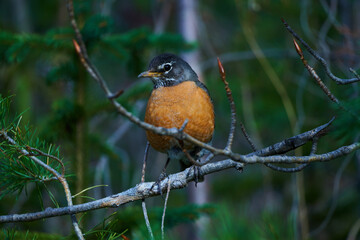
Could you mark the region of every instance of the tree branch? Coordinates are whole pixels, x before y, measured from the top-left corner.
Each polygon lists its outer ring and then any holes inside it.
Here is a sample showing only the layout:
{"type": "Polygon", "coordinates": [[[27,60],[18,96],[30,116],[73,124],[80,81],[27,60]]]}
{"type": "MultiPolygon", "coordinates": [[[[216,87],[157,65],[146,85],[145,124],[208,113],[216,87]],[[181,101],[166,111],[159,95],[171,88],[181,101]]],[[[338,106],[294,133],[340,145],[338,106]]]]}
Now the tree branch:
{"type": "MultiPolygon", "coordinates": [[[[102,208],[115,207],[139,200],[152,197],[159,195],[167,190],[168,180],[170,180],[171,185],[170,189],[178,189],[185,188],[189,182],[194,181],[196,177],[192,168],[190,167],[181,172],[169,175],[169,179],[162,180],[158,185],[151,182],[139,183],[134,187],[120,193],[87,203],[60,208],[48,208],[43,211],[32,213],[6,215],[0,216],[0,223],[13,222],[19,222],[32,221],[52,217],[73,214],[102,208]],[[158,188],[160,185],[160,192],[158,188]]],[[[238,161],[242,161],[242,163],[229,159],[207,164],[201,167],[199,172],[205,176],[206,175],[210,174],[231,168],[242,169],[246,164],[265,163],[287,163],[285,164],[319,162],[328,161],[348,154],[360,148],[360,142],[357,142],[350,145],[341,147],[333,151],[327,153],[316,155],[297,157],[299,156],[272,156],[264,157],[253,155],[254,153],[246,155],[239,155],[238,161]]]]}

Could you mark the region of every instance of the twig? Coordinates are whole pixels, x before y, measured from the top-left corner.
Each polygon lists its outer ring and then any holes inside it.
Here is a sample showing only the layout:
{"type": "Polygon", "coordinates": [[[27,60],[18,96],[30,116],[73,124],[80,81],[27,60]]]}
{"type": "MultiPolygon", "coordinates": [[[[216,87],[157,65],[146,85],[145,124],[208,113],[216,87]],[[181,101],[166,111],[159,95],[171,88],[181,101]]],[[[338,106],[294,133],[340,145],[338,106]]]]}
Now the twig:
{"type": "Polygon", "coordinates": [[[187,119],[185,119],[182,125],[179,129],[179,132],[183,132],[185,128],[188,123],[189,120],[187,119]]]}
{"type": "MultiPolygon", "coordinates": [[[[28,146],[25,147],[28,149],[28,150],[37,152],[40,156],[44,156],[55,160],[61,165],[62,171],[61,175],[64,176],[65,174],[65,167],[63,162],[58,158],[52,155],[45,153],[38,149],[28,146]]],[[[30,152],[29,154],[31,154],[30,152]]]]}
{"type": "Polygon", "coordinates": [[[271,169],[276,171],[288,173],[292,173],[301,171],[306,168],[309,164],[310,163],[305,163],[303,164],[302,164],[296,167],[290,168],[282,167],[271,164],[265,164],[265,166],[269,167],[271,169]]]}
{"type": "Polygon", "coordinates": [[[296,50],[299,55],[301,60],[303,63],[305,67],[316,82],[324,92],[329,98],[332,101],[338,104],[339,104],[339,100],[335,97],[323,82],[317,74],[315,70],[310,66],[308,64],[299,45],[298,44],[294,38],[293,41],[296,50]]]}
{"type": "MultiPolygon", "coordinates": [[[[267,163],[264,165],[274,170],[282,172],[291,173],[302,171],[304,169],[309,165],[309,163],[305,163],[293,168],[289,168],[276,166],[272,164],[268,163],[267,163]]],[[[317,147],[318,140],[319,138],[316,134],[312,140],[313,141],[311,150],[310,155],[310,156],[315,154],[317,147]]]]}
{"type": "Polygon", "coordinates": [[[145,181],[146,165],[147,160],[148,156],[148,151],[150,146],[149,142],[147,142],[144,154],[143,166],[142,171],[141,183],[143,183],[145,181]]]}
{"type": "Polygon", "coordinates": [[[294,37],[299,41],[301,42],[301,43],[306,49],[316,60],[320,62],[320,63],[325,69],[326,74],[333,80],[337,83],[340,84],[348,84],[360,81],[360,79],[359,77],[355,75],[356,77],[357,78],[344,79],[337,77],[332,73],[327,64],[325,60],[321,57],[294,31],[282,17],[281,19],[285,27],[292,35],[294,37]]]}
{"type": "Polygon", "coordinates": [[[316,153],[318,144],[319,136],[318,138],[317,136],[312,139],[313,140],[311,149],[310,154],[310,155],[314,155],[316,153]]]}
{"type": "Polygon", "coordinates": [[[122,89],[116,92],[116,93],[111,96],[108,96],[109,99],[116,99],[124,93],[124,90],[122,89]]]}
{"type": "Polygon", "coordinates": [[[151,239],[153,240],[154,238],[154,237],[151,227],[149,219],[147,212],[146,206],[145,199],[142,199],[142,207],[145,221],[147,229],[149,233],[151,239]]]}
{"type": "Polygon", "coordinates": [[[355,69],[349,68],[349,71],[353,73],[356,77],[360,79],[360,75],[354,70],[355,69]]]}
{"type": "Polygon", "coordinates": [[[257,149],[254,143],[251,139],[245,128],[244,124],[240,121],[240,124],[239,122],[241,130],[245,138],[249,144],[252,150],[254,151],[258,150],[257,149]]]}
{"type": "Polygon", "coordinates": [[[347,239],[345,240],[356,240],[358,235],[359,235],[360,229],[360,218],[358,218],[352,226],[347,236],[347,239]]]}
{"type": "Polygon", "coordinates": [[[232,94],[232,92],[227,81],[226,80],[226,76],[225,71],[219,58],[217,58],[217,61],[222,82],[224,83],[227,97],[230,104],[231,112],[231,120],[230,129],[228,137],[228,140],[226,145],[225,150],[231,150],[231,146],[233,141],[236,125],[236,110],[234,100],[232,94]]]}
{"type": "MultiPolygon", "coordinates": [[[[54,169],[36,157],[35,156],[31,156],[31,153],[24,149],[19,149],[20,152],[31,159],[36,163],[54,175],[59,181],[62,185],[64,189],[68,206],[70,209],[73,205],[70,189],[68,184],[64,176],[59,173],[54,169]]],[[[76,232],[78,239],[82,240],[84,239],[83,235],[79,226],[75,215],[71,213],[71,218],[75,232],[76,232]]],[[[9,137],[5,131],[0,131],[0,135],[9,143],[14,146],[18,146],[18,144],[10,137],[9,137]]]]}
{"type": "Polygon", "coordinates": [[[164,230],[164,226],[166,209],[168,201],[171,185],[170,179],[170,177],[167,184],[168,188],[167,186],[167,192],[164,204],[164,207],[162,217],[161,226],[162,240],[164,240],[165,235],[164,230]]]}
{"type": "MultiPolygon", "coordinates": [[[[148,231],[151,239],[154,239],[154,237],[150,223],[149,218],[147,213],[146,202],[145,204],[145,199],[142,199],[142,208],[146,225],[148,231]]],[[[145,179],[146,168],[146,164],[148,155],[148,151],[150,146],[149,142],[147,142],[144,154],[143,166],[142,171],[141,183],[144,183],[145,179]]]]}

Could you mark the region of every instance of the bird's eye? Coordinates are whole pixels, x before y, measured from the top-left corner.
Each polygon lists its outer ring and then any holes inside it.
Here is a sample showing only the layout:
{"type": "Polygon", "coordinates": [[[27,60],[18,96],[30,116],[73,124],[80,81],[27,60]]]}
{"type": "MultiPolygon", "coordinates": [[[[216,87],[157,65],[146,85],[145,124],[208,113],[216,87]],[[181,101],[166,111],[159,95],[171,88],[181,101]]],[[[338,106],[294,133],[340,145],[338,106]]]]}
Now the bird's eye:
{"type": "Polygon", "coordinates": [[[166,72],[170,71],[172,67],[170,64],[165,64],[164,67],[163,67],[166,72]]]}

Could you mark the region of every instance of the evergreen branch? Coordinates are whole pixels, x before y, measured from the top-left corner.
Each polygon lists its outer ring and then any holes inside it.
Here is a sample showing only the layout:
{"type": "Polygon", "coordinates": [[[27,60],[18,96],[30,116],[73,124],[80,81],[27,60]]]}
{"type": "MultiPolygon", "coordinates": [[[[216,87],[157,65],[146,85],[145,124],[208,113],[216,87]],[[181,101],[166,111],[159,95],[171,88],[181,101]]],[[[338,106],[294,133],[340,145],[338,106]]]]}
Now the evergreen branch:
{"type": "MultiPolygon", "coordinates": [[[[154,182],[148,182],[140,183],[135,186],[120,193],[97,200],[82,204],[59,208],[48,208],[43,211],[31,213],[7,215],[0,216],[0,223],[15,222],[24,222],[59,216],[66,215],[73,215],[77,213],[104,208],[117,207],[135,201],[157,196],[167,191],[169,180],[170,182],[170,190],[184,188],[197,177],[192,168],[190,167],[181,172],[170,175],[159,183],[154,185],[154,182]]],[[[360,148],[360,142],[357,142],[350,145],[341,147],[333,151],[326,153],[317,155],[297,157],[299,156],[272,156],[264,157],[253,155],[241,156],[244,162],[253,164],[256,163],[299,163],[318,162],[329,161],[348,154],[360,148]]],[[[218,161],[219,162],[210,163],[201,167],[199,172],[204,176],[210,174],[231,168],[241,169],[245,164],[229,159],[218,161]]]]}
{"type": "MultiPolygon", "coordinates": [[[[64,189],[68,206],[68,207],[72,207],[73,206],[71,194],[69,186],[64,176],[59,173],[54,169],[48,165],[46,164],[38,158],[32,155],[30,152],[23,148],[18,149],[23,155],[27,156],[37,164],[39,165],[54,175],[62,185],[64,189]]],[[[10,144],[14,146],[18,146],[18,144],[12,138],[8,136],[7,132],[2,130],[1,132],[0,130],[0,136],[6,141],[10,144]]],[[[76,232],[81,231],[79,227],[78,223],[74,214],[71,214],[71,216],[72,222],[76,232]]],[[[81,233],[81,238],[78,239],[84,239],[81,233]]]]}

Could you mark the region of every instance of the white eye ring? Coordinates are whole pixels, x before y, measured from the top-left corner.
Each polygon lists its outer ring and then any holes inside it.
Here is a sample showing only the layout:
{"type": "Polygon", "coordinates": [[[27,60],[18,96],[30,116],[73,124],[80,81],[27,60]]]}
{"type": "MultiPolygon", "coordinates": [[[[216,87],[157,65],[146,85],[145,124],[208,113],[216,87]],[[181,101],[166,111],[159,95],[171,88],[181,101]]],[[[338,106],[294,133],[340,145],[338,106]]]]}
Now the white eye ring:
{"type": "Polygon", "coordinates": [[[163,68],[165,71],[166,72],[170,71],[172,69],[172,65],[167,63],[167,64],[164,65],[163,68]]]}

